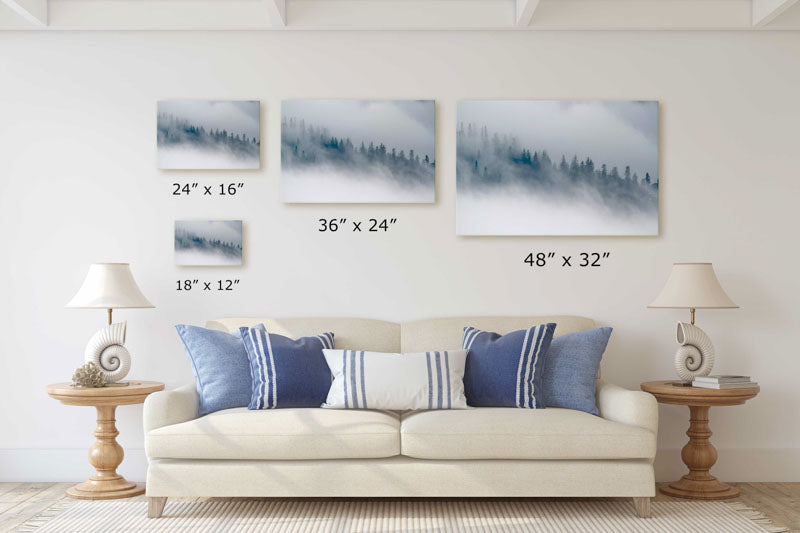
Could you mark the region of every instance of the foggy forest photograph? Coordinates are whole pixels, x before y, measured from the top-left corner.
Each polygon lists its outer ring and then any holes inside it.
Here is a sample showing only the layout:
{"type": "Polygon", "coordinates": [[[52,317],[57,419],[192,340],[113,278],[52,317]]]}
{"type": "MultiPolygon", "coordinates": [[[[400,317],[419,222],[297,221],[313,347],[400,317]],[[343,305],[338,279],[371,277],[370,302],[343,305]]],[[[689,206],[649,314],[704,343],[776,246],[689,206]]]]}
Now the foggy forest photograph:
{"type": "Polygon", "coordinates": [[[175,221],[174,234],[175,265],[186,266],[238,266],[242,264],[242,220],[206,221],[184,221],[175,221]]]}
{"type": "Polygon", "coordinates": [[[658,101],[459,101],[457,114],[457,232],[461,235],[530,235],[551,236],[574,235],[657,235],[659,196],[658,158],[658,101]]]}
{"type": "Polygon", "coordinates": [[[281,199],[287,203],[432,203],[435,199],[435,108],[433,100],[285,100],[282,104],[281,147],[281,199]]]}
{"type": "Polygon", "coordinates": [[[229,169],[260,169],[260,101],[197,101],[187,100],[183,101],[160,101],[157,105],[157,139],[158,165],[160,169],[185,169],[189,170],[208,169],[222,170],[229,169]]]}

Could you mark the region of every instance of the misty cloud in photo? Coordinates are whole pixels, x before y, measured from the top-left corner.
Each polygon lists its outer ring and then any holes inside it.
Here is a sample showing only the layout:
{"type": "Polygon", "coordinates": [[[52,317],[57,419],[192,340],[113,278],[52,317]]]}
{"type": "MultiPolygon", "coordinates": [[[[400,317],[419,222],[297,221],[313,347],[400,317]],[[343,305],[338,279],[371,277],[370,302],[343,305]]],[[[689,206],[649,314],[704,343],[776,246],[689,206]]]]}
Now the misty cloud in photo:
{"type": "Polygon", "coordinates": [[[433,202],[435,194],[435,109],[433,101],[397,100],[287,100],[282,103],[281,150],[281,194],[283,202],[342,202],[346,203],[393,202],[433,202]]]}
{"type": "Polygon", "coordinates": [[[157,125],[157,137],[159,168],[166,169],[256,169],[260,167],[260,102],[256,101],[164,101],[158,102],[157,125]]]}
{"type": "Polygon", "coordinates": [[[222,221],[175,221],[174,236],[175,261],[177,265],[190,266],[237,266],[242,264],[242,220],[224,220],[222,221]]]}
{"type": "Polygon", "coordinates": [[[457,233],[468,235],[656,235],[658,231],[658,103],[649,101],[461,101],[458,105],[457,150],[457,233]]]}

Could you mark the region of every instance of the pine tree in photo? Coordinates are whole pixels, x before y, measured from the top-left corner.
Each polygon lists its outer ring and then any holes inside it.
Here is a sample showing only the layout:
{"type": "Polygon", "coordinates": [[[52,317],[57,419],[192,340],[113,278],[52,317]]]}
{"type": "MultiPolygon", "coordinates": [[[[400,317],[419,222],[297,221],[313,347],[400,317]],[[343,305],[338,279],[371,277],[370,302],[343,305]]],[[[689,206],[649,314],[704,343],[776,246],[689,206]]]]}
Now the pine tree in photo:
{"type": "Polygon", "coordinates": [[[547,151],[522,146],[514,136],[500,135],[488,131],[485,126],[462,122],[457,131],[457,180],[459,186],[471,191],[490,191],[496,188],[514,186],[545,198],[562,199],[567,202],[576,197],[597,199],[615,211],[657,211],[657,183],[653,183],[649,172],[645,171],[645,177],[642,181],[632,165],[618,166],[599,161],[599,169],[591,157],[578,154],[562,154],[553,161],[547,151]],[[485,149],[487,139],[492,139],[490,150],[485,149]],[[621,175],[619,168],[625,169],[621,175]]]}
{"type": "Polygon", "coordinates": [[[412,149],[407,154],[404,148],[396,147],[389,147],[378,139],[361,142],[357,150],[351,138],[334,136],[327,128],[319,128],[291,118],[282,122],[282,136],[281,163],[283,169],[329,168],[345,175],[370,175],[379,176],[399,184],[414,185],[426,184],[433,185],[435,177],[433,154],[420,155],[412,149]]]}

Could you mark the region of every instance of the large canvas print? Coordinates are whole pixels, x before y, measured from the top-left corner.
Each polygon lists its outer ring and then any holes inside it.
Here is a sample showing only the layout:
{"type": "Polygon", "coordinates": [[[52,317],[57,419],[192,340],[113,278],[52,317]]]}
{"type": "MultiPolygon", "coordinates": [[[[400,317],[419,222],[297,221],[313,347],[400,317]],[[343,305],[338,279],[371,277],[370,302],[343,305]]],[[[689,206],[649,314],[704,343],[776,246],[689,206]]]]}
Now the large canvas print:
{"type": "Polygon", "coordinates": [[[188,266],[238,266],[242,264],[243,241],[241,220],[201,221],[184,221],[175,221],[174,234],[175,265],[188,266]]]}
{"type": "Polygon", "coordinates": [[[457,148],[457,233],[463,235],[657,235],[659,230],[658,121],[658,101],[461,101],[458,105],[457,148]]]}
{"type": "Polygon", "coordinates": [[[157,108],[157,144],[159,169],[213,169],[217,170],[236,169],[258,169],[260,165],[260,101],[179,101],[158,101],[157,108]]]}
{"type": "Polygon", "coordinates": [[[288,203],[429,203],[435,201],[435,108],[433,100],[287,100],[282,103],[281,200],[288,203]]]}

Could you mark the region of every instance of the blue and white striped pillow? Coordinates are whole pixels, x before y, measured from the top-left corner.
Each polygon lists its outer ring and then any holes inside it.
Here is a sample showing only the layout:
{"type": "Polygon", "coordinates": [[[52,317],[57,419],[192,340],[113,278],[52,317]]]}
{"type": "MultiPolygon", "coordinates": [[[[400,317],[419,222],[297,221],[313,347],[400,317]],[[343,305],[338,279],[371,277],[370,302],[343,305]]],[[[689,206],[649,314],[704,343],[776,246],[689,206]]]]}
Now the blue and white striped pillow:
{"type": "Polygon", "coordinates": [[[325,359],[333,375],[333,380],[324,407],[329,408],[353,409],[418,410],[425,409],[460,409],[467,408],[463,382],[466,354],[465,350],[438,351],[402,354],[349,350],[327,350],[323,350],[325,359]]]}
{"type": "Polygon", "coordinates": [[[252,380],[251,398],[247,409],[262,409],[308,407],[318,407],[325,401],[331,382],[331,375],[323,355],[323,349],[334,347],[334,333],[325,333],[312,337],[305,337],[294,340],[280,335],[268,333],[263,323],[257,326],[240,328],[241,335],[249,357],[252,380]]]}
{"type": "Polygon", "coordinates": [[[469,405],[479,407],[512,407],[536,409],[545,407],[543,395],[542,379],[544,360],[556,327],[554,322],[517,331],[502,336],[496,333],[485,332],[471,327],[464,327],[462,347],[468,351],[464,377],[465,394],[469,405]]]}

